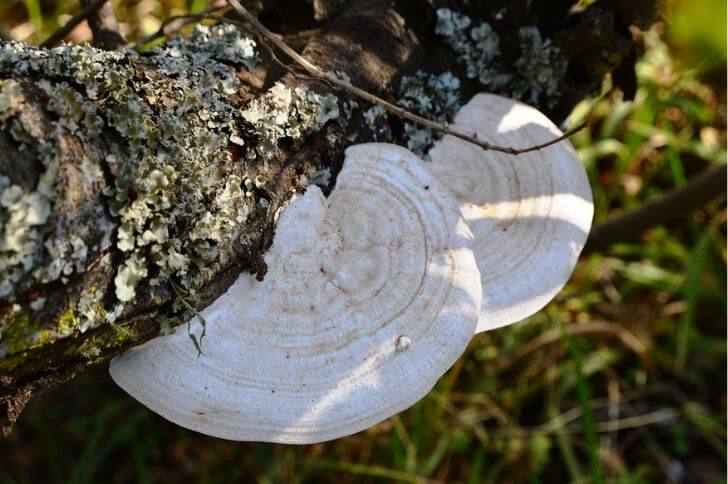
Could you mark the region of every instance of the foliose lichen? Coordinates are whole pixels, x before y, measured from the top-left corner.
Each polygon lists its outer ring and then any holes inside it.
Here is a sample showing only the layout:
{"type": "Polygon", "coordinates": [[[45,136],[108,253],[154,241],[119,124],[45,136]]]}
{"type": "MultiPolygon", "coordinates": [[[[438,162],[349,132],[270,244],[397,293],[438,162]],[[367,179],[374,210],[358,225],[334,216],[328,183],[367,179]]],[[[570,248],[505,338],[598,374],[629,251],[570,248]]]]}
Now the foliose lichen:
{"type": "MultiPolygon", "coordinates": [[[[490,90],[505,93],[515,98],[534,104],[541,103],[551,106],[555,102],[559,82],[565,73],[567,64],[558,48],[548,39],[544,40],[536,26],[523,26],[518,31],[520,55],[514,63],[508,63],[503,57],[501,49],[501,39],[489,23],[484,21],[475,26],[467,15],[447,8],[439,8],[437,12],[437,22],[435,31],[456,54],[460,63],[465,67],[467,78],[478,79],[481,84],[490,90]]],[[[494,18],[497,22],[502,15],[500,11],[494,18]]]]}
{"type": "MultiPolygon", "coordinates": [[[[43,233],[41,229],[48,219],[51,212],[51,202],[55,194],[55,181],[58,169],[58,162],[52,146],[42,141],[25,147],[28,151],[36,151],[45,168],[39,179],[35,190],[31,190],[18,184],[13,184],[8,177],[0,174],[0,299],[13,301],[17,285],[29,274],[36,270],[44,247],[43,233]]],[[[20,84],[14,80],[2,80],[0,84],[0,127],[7,128],[15,140],[22,143],[27,140],[20,125],[13,117],[24,98],[20,84]]]]}
{"type": "MultiPolygon", "coordinates": [[[[397,104],[414,113],[442,124],[447,124],[461,106],[460,93],[460,80],[448,71],[438,75],[419,71],[413,76],[406,76],[401,79],[397,104]]],[[[403,136],[409,150],[422,155],[440,133],[434,133],[429,128],[425,128],[410,122],[405,122],[403,136]]]]}
{"type": "Polygon", "coordinates": [[[487,22],[482,22],[476,26],[473,26],[471,19],[464,14],[445,8],[439,8],[437,14],[436,33],[444,38],[445,42],[457,55],[459,62],[465,66],[467,77],[471,79],[477,78],[484,85],[495,90],[502,88],[511,80],[511,76],[503,71],[499,63],[500,52],[500,40],[498,35],[487,22]]]}
{"type": "MultiPolygon", "coordinates": [[[[27,135],[15,118],[24,98],[23,84],[13,79],[0,80],[0,127],[8,130],[22,150],[33,150],[44,167],[35,187],[24,187],[0,175],[0,300],[12,302],[27,285],[60,280],[65,283],[72,274],[85,271],[89,252],[87,234],[80,232],[51,233],[45,228],[52,225],[58,173],[57,144],[60,134],[71,134],[90,146],[102,135],[106,151],[102,166],[87,159],[79,160],[82,173],[98,180],[114,221],[116,256],[114,280],[116,302],[109,308],[102,298],[104,291],[85,291],[56,324],[55,334],[81,333],[108,321],[113,322],[138,295],[138,286],[144,281],[152,290],[173,279],[193,301],[204,279],[203,272],[218,255],[221,244],[237,240],[253,207],[267,208],[268,200],[255,200],[256,191],[265,189],[266,179],[233,172],[230,146],[237,145],[256,156],[272,152],[283,137],[295,138],[339,116],[337,97],[278,84],[241,111],[229,98],[241,89],[235,66],[254,67],[257,59],[255,42],[229,24],[214,27],[197,26],[188,38],[177,37],[146,53],[101,51],[88,46],[62,45],[52,49],[41,49],[13,41],[0,45],[0,77],[43,79],[34,84],[47,100],[46,110],[53,115],[52,132],[45,141],[27,135]]],[[[30,305],[31,314],[44,308],[45,300],[35,300],[30,305]]],[[[39,338],[32,335],[25,338],[27,347],[39,338]]],[[[108,253],[99,263],[112,266],[108,253]]]]}
{"type": "Polygon", "coordinates": [[[332,95],[322,95],[299,88],[291,89],[281,83],[276,83],[265,95],[255,100],[242,112],[242,116],[253,128],[263,152],[272,152],[282,138],[287,137],[297,138],[305,131],[319,128],[329,121],[339,116],[338,99],[332,95]]]}

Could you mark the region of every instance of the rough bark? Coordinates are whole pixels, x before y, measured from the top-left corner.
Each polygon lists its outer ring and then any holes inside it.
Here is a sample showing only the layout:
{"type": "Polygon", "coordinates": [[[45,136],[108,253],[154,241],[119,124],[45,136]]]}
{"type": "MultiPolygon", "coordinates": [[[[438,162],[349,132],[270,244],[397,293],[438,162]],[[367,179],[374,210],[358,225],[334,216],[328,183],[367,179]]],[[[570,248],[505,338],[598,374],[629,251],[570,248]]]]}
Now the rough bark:
{"type": "MultiPolygon", "coordinates": [[[[283,135],[266,133],[266,119],[254,123],[238,114],[257,103],[264,110],[274,104],[272,84],[278,80],[298,97],[314,104],[327,101],[331,86],[288,73],[262,51],[262,60],[252,72],[224,54],[197,50],[174,60],[174,53],[104,55],[88,50],[63,54],[75,64],[59,68],[45,58],[38,66],[13,43],[0,47],[0,175],[6,177],[3,187],[33,195],[51,170],[57,170],[49,200],[50,211],[38,224],[20,227],[39,239],[28,263],[14,263],[13,290],[0,298],[0,425],[7,431],[33,393],[66,380],[87,365],[97,364],[158,334],[170,321],[178,323],[194,315],[189,305],[201,310],[228,287],[242,270],[265,275],[264,253],[273,238],[275,213],[298,187],[316,181],[331,188],[348,144],[386,138],[402,143],[406,131],[398,120],[391,120],[384,135],[362,117],[368,106],[352,104],[345,93],[338,92],[338,117],[311,122],[322,110],[308,112],[303,100],[283,135]],[[124,208],[144,195],[157,207],[161,196],[171,195],[172,208],[146,215],[146,225],[129,240],[122,240],[124,208]],[[202,86],[197,70],[212,66],[238,78],[234,91],[216,87],[200,99],[215,106],[193,105],[192,109],[181,109],[202,86]],[[105,67],[97,77],[79,75],[79,57],[93,55],[105,67]],[[199,149],[211,157],[191,158],[204,176],[192,177],[184,164],[175,165],[175,159],[199,149]],[[130,273],[141,264],[147,273],[119,288],[120,272],[130,273]],[[210,136],[226,138],[211,151],[200,148],[210,136]],[[162,123],[182,122],[179,133],[168,135],[162,123]],[[168,261],[181,253],[189,263],[183,270],[168,261]],[[230,195],[232,179],[246,195],[243,199],[230,195]],[[200,219],[211,219],[209,230],[218,235],[206,237],[200,219]],[[201,193],[191,205],[181,205],[197,190],[201,193]],[[128,167],[138,177],[127,187],[128,167]],[[136,188],[151,185],[153,193],[145,195],[136,188]],[[172,188],[154,188],[157,178],[172,188]],[[153,224],[166,217],[160,233],[153,224]],[[48,276],[49,267],[59,269],[61,273],[48,276]],[[131,287],[132,298],[119,299],[131,287]],[[180,172],[163,172],[169,164],[180,172]],[[112,73],[120,71],[121,85],[112,73]]],[[[464,12],[474,20],[489,19],[501,39],[501,69],[511,70],[519,57],[518,30],[523,25],[534,26],[557,47],[564,69],[554,81],[555,90],[536,103],[558,120],[597,86],[606,72],[620,72],[629,87],[636,50],[627,27],[654,13],[654,2],[637,12],[617,2],[601,1],[582,11],[572,11],[572,2],[437,2],[352,2],[342,8],[327,10],[327,20],[317,24],[312,10],[293,19],[284,13],[302,4],[283,0],[267,3],[260,19],[290,39],[306,38],[303,55],[326,70],[343,72],[357,85],[396,102],[401,77],[421,69],[435,73],[450,70],[460,75],[463,99],[486,87],[471,78],[445,41],[435,34],[436,8],[449,7],[464,12]]],[[[2,193],[0,202],[6,211],[2,229],[7,231],[13,198],[2,193]]]]}

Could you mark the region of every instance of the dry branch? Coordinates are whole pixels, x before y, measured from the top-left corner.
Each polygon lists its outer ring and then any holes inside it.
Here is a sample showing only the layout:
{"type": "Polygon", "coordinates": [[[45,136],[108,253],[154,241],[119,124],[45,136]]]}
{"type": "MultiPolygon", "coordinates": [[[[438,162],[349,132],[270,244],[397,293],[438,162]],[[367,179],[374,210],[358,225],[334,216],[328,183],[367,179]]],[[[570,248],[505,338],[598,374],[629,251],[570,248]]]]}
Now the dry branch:
{"type": "Polygon", "coordinates": [[[59,29],[51,34],[47,39],[40,44],[40,47],[52,47],[59,42],[79,24],[83,21],[86,20],[102,7],[108,0],[94,0],[89,3],[86,3],[84,7],[59,29]]]}
{"type": "Polygon", "coordinates": [[[663,225],[682,218],[693,213],[712,201],[726,194],[726,164],[711,166],[691,179],[683,186],[674,190],[631,211],[626,212],[595,226],[591,232],[584,252],[588,253],[601,250],[614,243],[633,240],[641,235],[644,231],[659,225],[663,225]]]}

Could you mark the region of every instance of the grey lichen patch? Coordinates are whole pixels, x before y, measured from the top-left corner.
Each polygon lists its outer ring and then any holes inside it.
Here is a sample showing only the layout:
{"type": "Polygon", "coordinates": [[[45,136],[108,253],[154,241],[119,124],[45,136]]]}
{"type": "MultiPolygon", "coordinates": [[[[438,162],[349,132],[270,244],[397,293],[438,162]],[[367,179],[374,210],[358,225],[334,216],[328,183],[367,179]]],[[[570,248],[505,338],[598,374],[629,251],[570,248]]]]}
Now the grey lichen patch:
{"type": "Polygon", "coordinates": [[[499,37],[487,22],[482,22],[475,27],[467,15],[445,8],[439,8],[437,12],[437,18],[436,33],[443,37],[448,46],[456,53],[460,62],[465,66],[467,77],[471,79],[477,78],[484,85],[492,89],[501,89],[511,80],[511,76],[503,72],[499,63],[499,58],[501,54],[499,37]]]}
{"type": "Polygon", "coordinates": [[[293,138],[300,137],[303,132],[320,128],[329,121],[339,117],[339,106],[337,96],[329,95],[321,95],[314,92],[300,88],[291,89],[282,83],[276,83],[265,95],[253,101],[242,113],[242,117],[250,124],[259,143],[259,149],[264,153],[273,151],[281,139],[286,137],[293,138]]]}
{"type": "Polygon", "coordinates": [[[521,54],[515,64],[518,75],[511,89],[512,95],[517,98],[535,104],[546,99],[548,105],[553,105],[559,84],[566,71],[567,63],[561,56],[558,48],[552,44],[549,39],[544,40],[536,26],[521,27],[518,32],[520,42],[521,54]]]}
{"type": "Polygon", "coordinates": [[[307,187],[312,185],[316,185],[324,189],[328,189],[331,182],[332,175],[331,170],[327,167],[314,171],[308,175],[303,175],[299,181],[303,187],[307,187]]]}
{"type": "MultiPolygon", "coordinates": [[[[58,167],[58,161],[54,153],[53,147],[42,141],[40,143],[26,146],[27,150],[36,151],[44,166],[45,170],[41,175],[34,190],[11,182],[8,177],[0,175],[0,298],[13,302],[17,286],[31,273],[36,270],[41,258],[44,246],[42,228],[49,218],[51,211],[51,201],[55,194],[55,183],[58,167]]],[[[26,141],[26,136],[21,126],[13,117],[24,99],[20,84],[13,80],[0,81],[0,127],[8,129],[15,140],[22,144],[26,141]]]]}
{"type": "MultiPolygon", "coordinates": [[[[460,107],[460,80],[449,72],[437,75],[419,71],[413,76],[406,76],[402,78],[399,89],[399,97],[397,104],[419,115],[442,124],[446,124],[460,107]]],[[[432,143],[436,134],[431,130],[407,121],[404,125],[404,139],[409,149],[418,154],[423,154],[432,143]]]]}
{"type": "Polygon", "coordinates": [[[373,105],[363,113],[364,120],[372,134],[373,141],[390,141],[392,136],[392,131],[386,111],[381,105],[373,105]]]}
{"type": "Polygon", "coordinates": [[[6,80],[0,80],[0,120],[5,122],[9,116],[13,114],[20,106],[23,102],[24,98],[20,84],[16,81],[11,79],[6,80]]]}
{"type": "Polygon", "coordinates": [[[505,93],[515,98],[534,104],[553,105],[558,95],[557,89],[560,81],[565,74],[567,65],[566,61],[557,47],[548,39],[543,39],[537,26],[523,26],[518,30],[519,44],[518,48],[519,56],[514,62],[510,62],[502,56],[501,39],[489,23],[484,21],[475,26],[467,15],[445,8],[439,8],[437,12],[436,32],[455,53],[470,79],[478,79],[481,84],[490,90],[505,93]]]}
{"type": "Polygon", "coordinates": [[[66,82],[53,83],[44,80],[37,83],[48,97],[47,109],[58,115],[59,119],[58,123],[72,133],[93,137],[98,136],[103,128],[104,122],[94,104],[87,102],[80,93],[66,82]]]}
{"type": "MultiPolygon", "coordinates": [[[[255,40],[242,36],[239,29],[233,25],[227,24],[208,26],[197,24],[187,41],[182,41],[183,45],[182,50],[187,50],[211,57],[217,60],[232,64],[242,64],[252,71],[258,60],[255,40]]],[[[173,43],[180,44],[180,38],[176,38],[173,43]]]]}
{"type": "MultiPolygon", "coordinates": [[[[114,185],[106,189],[111,213],[120,219],[116,246],[127,255],[115,275],[116,297],[122,302],[133,301],[138,282],[152,276],[153,285],[176,275],[185,287],[195,287],[195,269],[210,263],[216,255],[215,244],[244,221],[248,210],[242,196],[239,177],[227,176],[225,165],[229,163],[228,137],[240,129],[234,122],[236,114],[226,97],[237,91],[239,82],[232,69],[219,61],[236,61],[252,68],[255,61],[255,43],[228,27],[213,28],[198,26],[187,41],[177,37],[167,45],[154,51],[150,59],[163,74],[177,78],[166,86],[148,86],[155,92],[167,86],[163,109],[157,109],[141,89],[135,89],[135,55],[98,51],[87,46],[62,46],[47,52],[16,43],[6,45],[0,54],[0,66],[4,71],[39,74],[64,80],[58,82],[42,81],[39,85],[49,98],[47,109],[59,116],[59,125],[85,138],[97,136],[106,124],[112,127],[122,142],[112,143],[107,162],[114,177],[114,185]],[[190,219],[183,239],[177,232],[180,219],[190,219]]],[[[10,213],[22,214],[25,227],[16,227],[11,223],[2,224],[6,231],[13,230],[13,234],[44,222],[50,210],[49,204],[8,187],[4,205],[14,204],[10,213]]],[[[41,279],[48,281],[73,271],[74,266],[66,261],[71,253],[71,260],[83,260],[84,242],[77,237],[68,241],[60,240],[46,247],[53,260],[53,269],[44,271],[41,279]]],[[[40,237],[25,237],[34,243],[19,255],[37,249],[40,237]]],[[[86,166],[86,171],[98,174],[99,170],[86,166]]]]}

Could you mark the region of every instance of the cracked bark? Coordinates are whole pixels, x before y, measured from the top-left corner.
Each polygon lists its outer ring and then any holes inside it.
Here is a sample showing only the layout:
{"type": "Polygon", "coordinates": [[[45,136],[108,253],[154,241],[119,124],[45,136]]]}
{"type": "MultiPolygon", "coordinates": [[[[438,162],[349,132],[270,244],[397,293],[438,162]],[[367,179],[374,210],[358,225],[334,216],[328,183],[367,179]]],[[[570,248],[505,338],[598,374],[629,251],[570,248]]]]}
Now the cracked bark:
{"type": "MultiPolygon", "coordinates": [[[[311,11],[309,21],[283,18],[282,13],[301,3],[281,0],[270,4],[260,17],[266,23],[291,39],[299,32],[319,28],[303,47],[303,55],[323,69],[347,72],[354,84],[390,100],[400,77],[422,68],[435,72],[444,70],[463,71],[434,35],[434,7],[444,6],[444,2],[366,2],[343,8],[321,24],[316,24],[311,11]]],[[[221,248],[219,259],[205,270],[205,283],[198,306],[201,310],[228,288],[242,270],[264,274],[263,254],[273,238],[273,214],[290,196],[292,188],[299,188],[301,175],[325,167],[337,174],[346,145],[372,139],[359,110],[352,115],[292,142],[283,142],[266,163],[250,164],[239,150],[232,148],[233,173],[266,176],[273,206],[267,212],[255,211],[248,220],[248,245],[230,243],[221,248]]],[[[619,2],[600,2],[582,12],[570,12],[571,2],[545,2],[531,8],[529,0],[477,7],[483,17],[507,6],[506,19],[499,28],[504,39],[523,23],[536,24],[568,55],[569,69],[561,84],[562,95],[550,114],[559,121],[572,106],[596,88],[604,73],[623,70],[633,77],[633,70],[623,68],[634,62],[636,49],[625,26],[641,21],[619,2]]],[[[105,132],[89,145],[70,134],[63,135],[58,142],[60,167],[58,186],[62,187],[48,223],[58,232],[68,225],[87,227],[90,239],[85,272],[71,276],[65,284],[59,282],[28,287],[16,299],[22,307],[41,295],[48,301],[39,314],[39,320],[52,326],[79,295],[92,289],[104,291],[104,301],[114,301],[114,267],[97,263],[108,252],[116,261],[115,240],[99,228],[105,225],[116,228],[118,221],[108,213],[101,188],[88,182],[79,166],[81,158],[103,167],[111,135],[105,132]]],[[[33,393],[61,383],[90,364],[97,364],[158,334],[159,324],[153,316],[169,310],[173,294],[170,286],[137,298],[123,314],[119,322],[134,335],[122,345],[102,345],[99,356],[90,360],[79,355],[78,349],[87,341],[114,341],[115,327],[108,323],[84,333],[54,339],[23,353],[21,363],[0,372],[0,425],[6,433],[33,393]]],[[[21,186],[32,188],[36,186],[41,168],[30,152],[20,151],[8,132],[0,130],[0,173],[21,186]]],[[[38,77],[17,75],[27,96],[17,121],[39,141],[48,137],[53,116],[46,108],[47,98],[37,86],[38,77]]],[[[285,72],[271,60],[253,74],[240,71],[243,87],[229,102],[241,109],[285,72]]],[[[321,92],[331,88],[319,82],[301,79],[287,73],[281,80],[290,87],[307,86],[321,92]]],[[[135,67],[140,82],[156,75],[142,57],[135,67]]],[[[477,82],[465,82],[465,97],[479,90],[477,82]]],[[[1,302],[0,315],[11,310],[11,303],[1,302]]],[[[640,16],[654,12],[654,2],[648,2],[653,8],[639,10],[640,16]]]]}

